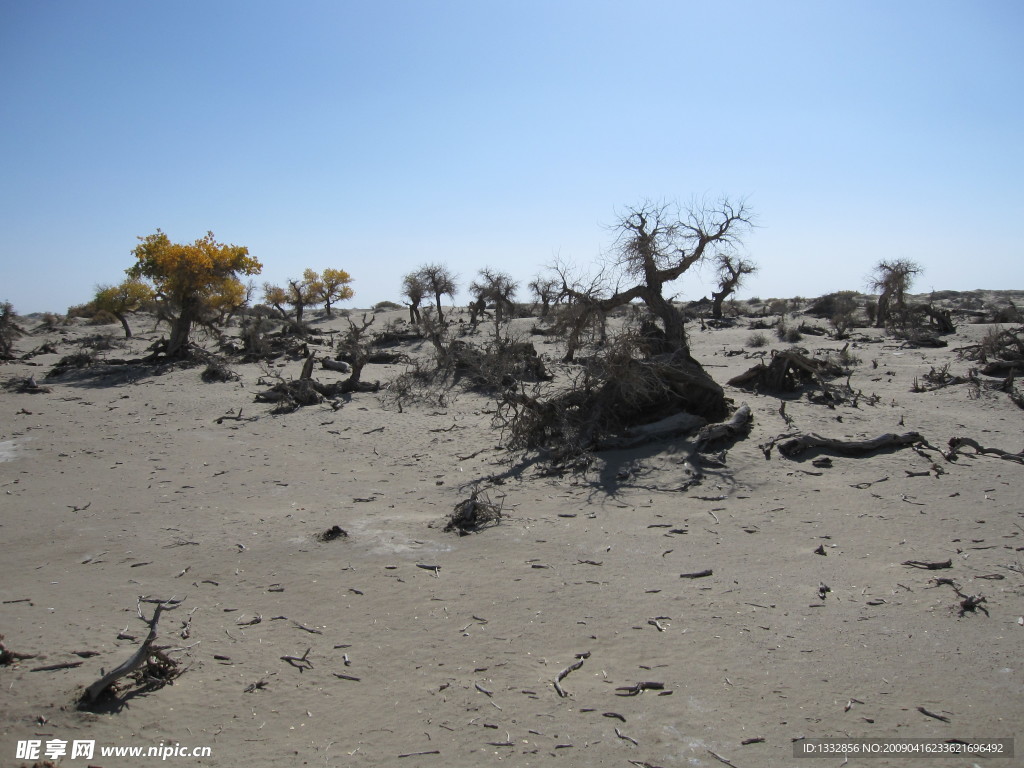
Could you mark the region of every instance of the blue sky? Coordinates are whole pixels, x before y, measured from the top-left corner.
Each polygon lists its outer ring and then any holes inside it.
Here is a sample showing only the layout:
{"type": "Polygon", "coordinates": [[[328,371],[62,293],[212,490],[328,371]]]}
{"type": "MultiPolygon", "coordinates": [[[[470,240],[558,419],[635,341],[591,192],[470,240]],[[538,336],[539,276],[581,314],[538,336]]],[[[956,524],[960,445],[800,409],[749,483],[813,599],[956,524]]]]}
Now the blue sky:
{"type": "MultiPolygon", "coordinates": [[[[356,307],[399,297],[400,276],[429,261],[445,262],[467,283],[483,265],[504,269],[525,283],[558,256],[586,266],[609,250],[616,213],[646,199],[681,202],[718,197],[746,198],[761,225],[746,238],[745,254],[761,266],[739,297],[811,295],[864,287],[865,277],[882,258],[911,258],[926,268],[915,289],[1024,288],[1024,4],[1017,2],[816,1],[704,2],[567,0],[346,2],[0,0],[0,296],[21,312],[60,311],[89,299],[96,284],[121,281],[137,238],[161,228],[175,241],[192,241],[211,229],[219,240],[244,245],[265,264],[259,283],[299,276],[304,268],[339,267],[353,274],[356,307]]],[[[707,294],[711,270],[679,280],[672,290],[689,299],[707,294]]]]}

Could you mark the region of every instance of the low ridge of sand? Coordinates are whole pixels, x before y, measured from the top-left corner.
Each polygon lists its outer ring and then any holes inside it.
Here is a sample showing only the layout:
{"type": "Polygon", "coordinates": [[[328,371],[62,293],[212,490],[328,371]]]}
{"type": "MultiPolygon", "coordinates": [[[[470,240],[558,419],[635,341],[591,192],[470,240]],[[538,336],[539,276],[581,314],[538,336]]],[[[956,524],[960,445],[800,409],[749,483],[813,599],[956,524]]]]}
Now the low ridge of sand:
{"type": "MultiPolygon", "coordinates": [[[[354,393],[336,410],[324,403],[279,416],[253,398],[266,371],[256,364],[233,364],[238,382],[203,383],[200,367],[154,371],[128,366],[43,378],[84,337],[121,328],[75,325],[47,330],[29,322],[19,352],[54,344],[54,351],[0,366],[0,380],[33,376],[49,393],[0,392],[0,629],[6,649],[34,656],[0,668],[0,764],[15,766],[18,741],[96,740],[93,759],[54,759],[57,765],[157,765],[158,759],[99,757],[100,745],[210,746],[210,757],[169,758],[165,764],[216,766],[717,766],[794,766],[794,742],[825,737],[974,739],[1019,737],[1024,719],[1024,465],[967,451],[952,463],[933,450],[897,449],[859,457],[766,457],[759,445],[791,430],[848,440],[916,430],[937,449],[957,435],[1012,452],[1024,449],[1024,412],[990,378],[923,392],[911,391],[932,368],[963,376],[978,364],[959,359],[955,349],[981,340],[994,326],[961,323],[946,348],[911,348],[875,329],[857,331],[849,385],[864,397],[832,408],[798,396],[787,400],[784,421],[778,397],[726,389],[753,410],[753,428],[698,485],[687,484],[690,444],[684,438],[601,454],[585,474],[552,475],[501,448],[490,398],[454,388],[441,400],[396,406],[375,393],[354,393]],[[74,708],[82,689],[133,654],[147,632],[136,611],[139,596],[182,601],[160,619],[158,642],[187,669],[172,683],[89,713],[74,708]],[[505,513],[500,524],[464,538],[442,530],[449,514],[483,480],[489,496],[505,513]],[[948,561],[952,567],[932,571],[903,563],[948,561]],[[349,534],[326,542],[317,536],[334,525],[349,534]],[[985,597],[977,609],[961,612],[964,596],[985,597]]],[[[752,366],[751,353],[788,348],[768,330],[769,348],[754,350],[746,318],[732,327],[691,331],[694,356],[722,383],[752,366]]],[[[137,357],[161,333],[136,317],[137,337],[106,356],[137,357]]],[[[836,353],[847,342],[807,335],[799,344],[813,354],[836,353]]],[[[367,366],[362,379],[387,382],[406,369],[402,364],[367,366]]],[[[1016,763],[965,756],[943,760],[944,767],[1016,763]]],[[[297,379],[303,361],[281,359],[271,370],[297,379]]],[[[542,356],[557,361],[561,346],[533,337],[542,356]]],[[[918,759],[877,758],[869,765],[929,765],[918,759]]],[[[411,342],[400,348],[412,357],[430,355],[427,344],[411,342]]],[[[512,328],[526,340],[534,320],[520,319],[512,328]]],[[[316,327],[342,331],[348,321],[338,316],[316,327]]],[[[376,328],[403,315],[381,312],[376,328]]],[[[837,756],[805,764],[840,765],[837,756]]],[[[344,375],[316,370],[324,382],[344,375]]]]}

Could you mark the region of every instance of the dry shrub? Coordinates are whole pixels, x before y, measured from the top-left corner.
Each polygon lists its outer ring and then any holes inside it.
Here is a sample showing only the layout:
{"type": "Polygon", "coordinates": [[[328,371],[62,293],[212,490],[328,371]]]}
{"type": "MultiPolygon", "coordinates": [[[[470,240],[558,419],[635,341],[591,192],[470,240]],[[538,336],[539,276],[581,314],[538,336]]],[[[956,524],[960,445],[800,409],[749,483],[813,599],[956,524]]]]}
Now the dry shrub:
{"type": "Polygon", "coordinates": [[[219,358],[214,358],[209,361],[207,366],[201,374],[201,378],[205,383],[238,381],[241,377],[236,372],[229,368],[224,360],[219,358]]]}
{"type": "Polygon", "coordinates": [[[96,356],[90,351],[82,351],[62,357],[44,377],[48,379],[57,377],[69,370],[87,368],[93,366],[97,361],[96,356]]]}
{"type": "Polygon", "coordinates": [[[475,489],[470,497],[458,503],[455,507],[444,528],[444,532],[457,532],[461,537],[498,524],[503,516],[501,507],[492,503],[486,493],[475,489]]]}
{"type": "Polygon", "coordinates": [[[116,317],[106,309],[94,312],[88,321],[89,325],[97,326],[114,324],[119,322],[116,317]]]}
{"type": "Polygon", "coordinates": [[[754,348],[760,348],[768,346],[769,340],[766,334],[760,332],[749,335],[747,342],[747,346],[754,348]]]}
{"type": "Polygon", "coordinates": [[[334,541],[341,538],[348,538],[349,534],[346,530],[337,525],[334,525],[316,535],[316,539],[319,541],[324,543],[334,541]]]}
{"type": "Polygon", "coordinates": [[[0,305],[0,359],[13,359],[13,342],[26,332],[17,323],[17,316],[11,303],[3,301],[0,305]]]}

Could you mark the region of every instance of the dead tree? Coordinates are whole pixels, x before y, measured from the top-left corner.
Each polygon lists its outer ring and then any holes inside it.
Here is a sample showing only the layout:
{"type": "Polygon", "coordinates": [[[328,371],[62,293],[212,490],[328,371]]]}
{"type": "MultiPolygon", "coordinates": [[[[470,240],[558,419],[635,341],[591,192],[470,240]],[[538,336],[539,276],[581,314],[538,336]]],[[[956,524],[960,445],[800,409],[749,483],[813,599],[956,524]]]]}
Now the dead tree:
{"type": "Polygon", "coordinates": [[[746,276],[755,273],[757,269],[756,265],[751,262],[726,253],[721,253],[717,255],[718,269],[718,290],[712,293],[713,302],[712,313],[713,319],[721,319],[724,300],[738,289],[746,276]]]}
{"type": "Polygon", "coordinates": [[[528,287],[535,299],[541,306],[540,318],[546,318],[547,317],[553,304],[557,304],[561,297],[559,281],[549,277],[539,276],[529,283],[528,287]]]}
{"type": "Polygon", "coordinates": [[[915,275],[922,273],[924,269],[916,262],[906,259],[882,260],[875,266],[873,275],[869,278],[868,285],[870,290],[879,292],[875,324],[879,328],[885,328],[887,324],[904,323],[906,318],[906,294],[915,275]]]}
{"type": "Polygon", "coordinates": [[[418,272],[414,272],[404,276],[402,285],[401,294],[409,300],[410,323],[417,326],[421,320],[419,307],[427,292],[427,288],[418,272]]]}
{"type": "Polygon", "coordinates": [[[477,298],[471,321],[475,327],[478,312],[482,312],[489,303],[494,305],[495,311],[495,322],[499,327],[506,315],[511,315],[514,304],[514,297],[518,289],[518,285],[509,274],[487,267],[479,270],[479,280],[471,282],[469,292],[477,298]]]}
{"type": "Polygon", "coordinates": [[[426,292],[434,296],[436,305],[439,323],[444,323],[444,318],[441,302],[442,296],[454,297],[457,290],[455,277],[446,266],[438,264],[429,264],[422,267],[415,273],[417,278],[423,286],[426,292]]]}

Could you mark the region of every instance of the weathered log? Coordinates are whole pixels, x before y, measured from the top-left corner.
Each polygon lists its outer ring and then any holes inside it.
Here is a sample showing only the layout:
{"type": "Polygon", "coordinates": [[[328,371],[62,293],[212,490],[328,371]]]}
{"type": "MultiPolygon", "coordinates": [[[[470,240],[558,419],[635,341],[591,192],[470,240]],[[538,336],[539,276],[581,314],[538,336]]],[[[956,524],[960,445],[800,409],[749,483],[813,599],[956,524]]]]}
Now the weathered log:
{"type": "Polygon", "coordinates": [[[766,458],[770,458],[772,448],[777,447],[781,455],[791,458],[798,456],[808,449],[813,448],[836,454],[850,456],[861,456],[886,449],[898,449],[927,443],[923,436],[915,431],[902,434],[886,433],[872,439],[864,440],[846,440],[826,438],[813,433],[790,435],[782,435],[771,440],[761,446],[766,458]]]}
{"type": "Polygon", "coordinates": [[[695,441],[697,450],[702,451],[711,446],[726,440],[734,440],[749,433],[752,423],[752,412],[749,406],[745,402],[736,411],[729,421],[705,425],[700,431],[695,441]]]}
{"type": "Polygon", "coordinates": [[[342,373],[350,373],[352,370],[352,366],[347,362],[340,360],[336,360],[328,358],[323,358],[321,361],[321,368],[342,373]]]}
{"type": "Polygon", "coordinates": [[[630,448],[648,443],[669,439],[687,434],[707,425],[707,420],[703,417],[687,413],[678,413],[652,423],[629,428],[623,437],[611,438],[601,441],[596,450],[608,450],[630,448]]]}

